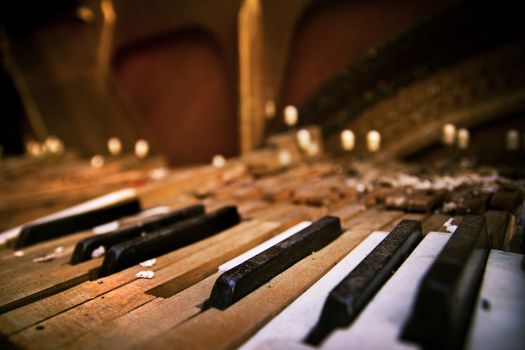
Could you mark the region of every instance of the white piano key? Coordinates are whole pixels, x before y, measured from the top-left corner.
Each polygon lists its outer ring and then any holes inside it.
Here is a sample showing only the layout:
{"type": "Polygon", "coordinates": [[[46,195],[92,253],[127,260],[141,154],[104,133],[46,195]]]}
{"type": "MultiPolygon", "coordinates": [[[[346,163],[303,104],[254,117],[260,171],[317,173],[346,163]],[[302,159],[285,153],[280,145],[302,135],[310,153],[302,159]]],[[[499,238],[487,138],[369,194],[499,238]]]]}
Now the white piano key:
{"type": "Polygon", "coordinates": [[[227,271],[236,266],[244,262],[280,242],[309,226],[312,223],[309,221],[303,221],[286,230],[270,239],[260,244],[244,253],[229,261],[219,266],[218,271],[222,273],[227,271]]]}
{"type": "Polygon", "coordinates": [[[301,342],[310,330],[314,327],[320,316],[324,303],[332,289],[358,265],[386,236],[389,232],[382,232],[378,231],[371,234],[317,282],[278,315],[245,344],[240,348],[244,350],[253,349],[271,349],[275,344],[276,340],[301,342]]]}
{"type": "Polygon", "coordinates": [[[7,230],[0,233],[0,246],[8,240],[18,236],[23,226],[29,224],[40,223],[62,218],[68,216],[75,215],[103,207],[112,205],[125,200],[131,199],[136,197],[137,193],[135,189],[129,188],[110,193],[68,208],[61,210],[49,215],[28,222],[16,227],[7,230]]]}
{"type": "Polygon", "coordinates": [[[352,349],[415,349],[420,348],[415,344],[398,341],[399,335],[409,315],[418,290],[419,284],[424,275],[439,254],[451,235],[450,233],[430,232],[416,248],[404,263],[369,303],[362,313],[348,329],[338,330],[328,337],[321,347],[323,349],[352,349]]]}
{"type": "Polygon", "coordinates": [[[466,343],[466,349],[523,349],[525,345],[525,273],[521,268],[522,255],[494,250],[490,252],[484,275],[475,313],[472,322],[471,330],[466,343]]]}

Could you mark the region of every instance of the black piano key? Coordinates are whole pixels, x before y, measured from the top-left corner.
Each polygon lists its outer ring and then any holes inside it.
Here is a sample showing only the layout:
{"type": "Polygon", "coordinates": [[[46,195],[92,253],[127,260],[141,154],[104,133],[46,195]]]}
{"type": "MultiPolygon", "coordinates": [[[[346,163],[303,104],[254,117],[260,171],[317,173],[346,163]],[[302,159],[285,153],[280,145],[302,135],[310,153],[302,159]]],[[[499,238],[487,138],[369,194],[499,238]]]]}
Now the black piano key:
{"type": "Polygon", "coordinates": [[[140,236],[141,234],[156,231],[170,225],[172,225],[180,221],[204,214],[204,205],[194,205],[189,207],[184,208],[162,215],[158,217],[110,232],[105,234],[92,236],[77,242],[70,263],[75,264],[91,259],[92,252],[99,247],[102,246],[107,250],[115,245],[140,236]]]}
{"type": "Polygon", "coordinates": [[[486,221],[484,216],[465,216],[457,229],[445,246],[436,260],[425,275],[419,287],[418,293],[410,316],[402,331],[401,336],[403,340],[415,342],[425,349],[461,349],[474,305],[490,248],[489,239],[486,227],[486,221]]]}
{"type": "Polygon", "coordinates": [[[65,217],[44,222],[25,225],[22,229],[14,245],[15,250],[34,244],[77,232],[93,228],[94,227],[120,218],[124,216],[133,215],[141,211],[139,199],[131,199],[119,203],[104,207],[65,217]]]}
{"type": "Polygon", "coordinates": [[[359,314],[368,302],[404,261],[420,241],[422,237],[422,226],[420,221],[404,220],[392,230],[392,231],[375,249],[330,292],[324,306],[319,320],[316,325],[306,337],[305,342],[314,345],[318,345],[333,331],[337,328],[348,327],[359,314]]]}
{"type": "Polygon", "coordinates": [[[186,220],[156,232],[121,243],[115,245],[107,251],[101,268],[99,273],[99,277],[103,277],[119,271],[148,259],[164,254],[176,249],[210,236],[237,224],[241,221],[236,206],[227,206],[210,213],[186,220]]]}
{"type": "Polygon", "coordinates": [[[214,307],[223,310],[248,294],[311,253],[321,249],[339,236],[343,232],[339,218],[331,216],[325,216],[299,232],[224,273],[216,280],[209,299],[205,304],[205,308],[214,307]]]}

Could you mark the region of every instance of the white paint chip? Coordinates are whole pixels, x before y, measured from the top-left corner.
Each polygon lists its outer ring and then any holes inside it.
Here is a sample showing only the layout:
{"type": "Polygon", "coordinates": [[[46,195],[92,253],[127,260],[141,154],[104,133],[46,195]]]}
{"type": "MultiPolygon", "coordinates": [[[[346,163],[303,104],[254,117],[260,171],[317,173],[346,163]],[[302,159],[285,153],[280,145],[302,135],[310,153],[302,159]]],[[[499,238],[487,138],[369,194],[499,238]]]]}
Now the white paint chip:
{"type": "Polygon", "coordinates": [[[100,225],[93,228],[92,231],[95,235],[103,234],[114,231],[118,229],[121,223],[117,220],[111,222],[100,225]]]}
{"type": "Polygon", "coordinates": [[[458,226],[457,225],[453,225],[452,223],[454,220],[454,218],[450,218],[442,225],[446,228],[447,232],[454,233],[458,226]]]}
{"type": "Polygon", "coordinates": [[[139,214],[136,216],[142,218],[147,218],[159,215],[168,214],[171,210],[172,209],[168,206],[158,206],[148,209],[144,210],[139,214]]]}
{"type": "Polygon", "coordinates": [[[18,250],[20,251],[16,251],[12,254],[16,257],[23,257],[25,255],[24,251],[18,250]]]}
{"type": "Polygon", "coordinates": [[[58,246],[60,247],[56,247],[53,251],[53,253],[58,254],[64,253],[65,249],[63,246],[58,246]]]}
{"type": "Polygon", "coordinates": [[[147,279],[151,279],[153,278],[155,274],[154,271],[148,270],[143,270],[145,271],[141,271],[137,272],[135,276],[138,278],[147,279]]]}
{"type": "Polygon", "coordinates": [[[50,254],[49,254],[35,258],[34,257],[33,262],[38,263],[48,262],[53,260],[57,258],[57,255],[52,253],[50,254]]]}
{"type": "Polygon", "coordinates": [[[94,259],[103,256],[105,254],[105,250],[106,251],[104,246],[99,246],[99,247],[93,250],[91,254],[91,258],[94,259]]]}
{"type": "Polygon", "coordinates": [[[140,263],[140,266],[145,267],[151,267],[155,265],[157,261],[156,260],[155,258],[151,259],[150,259],[140,263]]]}

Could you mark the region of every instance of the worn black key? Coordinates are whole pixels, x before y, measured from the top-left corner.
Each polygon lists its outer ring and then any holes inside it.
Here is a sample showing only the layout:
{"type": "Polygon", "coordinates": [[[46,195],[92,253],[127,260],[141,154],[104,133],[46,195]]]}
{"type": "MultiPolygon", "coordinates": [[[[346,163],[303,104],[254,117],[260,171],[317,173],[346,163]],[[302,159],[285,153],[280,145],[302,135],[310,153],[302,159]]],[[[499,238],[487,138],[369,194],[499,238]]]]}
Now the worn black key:
{"type": "Polygon", "coordinates": [[[141,211],[139,199],[131,199],[116,204],[57,219],[39,223],[29,224],[23,227],[14,245],[15,250],[31,245],[80,231],[86,230],[122,217],[132,215],[141,211]]]}
{"type": "Polygon", "coordinates": [[[319,321],[306,337],[305,342],[314,345],[318,345],[333,331],[337,328],[348,327],[375,294],[405,260],[422,238],[422,226],[420,221],[404,220],[398,224],[386,238],[328,294],[319,321]]]}
{"type": "Polygon", "coordinates": [[[415,342],[425,349],[461,349],[476,298],[490,248],[485,216],[465,216],[457,229],[445,246],[422,280],[411,314],[401,334],[403,340],[415,342]]]}
{"type": "Polygon", "coordinates": [[[226,206],[213,212],[189,219],[163,229],[162,230],[121,243],[115,245],[108,250],[105,256],[99,275],[101,277],[106,276],[148,259],[158,256],[205,238],[239,223],[240,217],[235,206],[226,206]]]}
{"type": "Polygon", "coordinates": [[[213,307],[223,310],[234,303],[311,253],[321,249],[340,235],[342,230],[339,218],[331,216],[325,216],[301,231],[224,273],[216,280],[209,299],[204,308],[213,307]]]}
{"type": "Polygon", "coordinates": [[[70,263],[75,264],[91,259],[92,252],[102,245],[106,251],[114,245],[136,238],[146,233],[150,233],[184,220],[204,214],[204,206],[199,204],[171,212],[145,221],[104,234],[92,236],[77,242],[70,263]]]}

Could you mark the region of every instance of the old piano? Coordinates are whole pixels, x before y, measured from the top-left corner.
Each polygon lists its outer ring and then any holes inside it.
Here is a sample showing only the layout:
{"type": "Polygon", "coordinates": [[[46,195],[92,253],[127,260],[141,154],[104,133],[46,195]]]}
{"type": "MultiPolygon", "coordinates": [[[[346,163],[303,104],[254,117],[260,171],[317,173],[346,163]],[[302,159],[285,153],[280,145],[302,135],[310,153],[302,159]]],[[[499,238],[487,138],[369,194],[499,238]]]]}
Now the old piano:
{"type": "Polygon", "coordinates": [[[525,348],[525,268],[524,247],[525,213],[525,41],[522,12],[510,2],[418,1],[203,1],[198,5],[183,1],[127,1],[93,0],[26,6],[13,3],[1,6],[2,84],[9,93],[1,100],[9,117],[1,122],[4,157],[0,158],[0,347],[8,349],[519,349],[525,348]]]}

